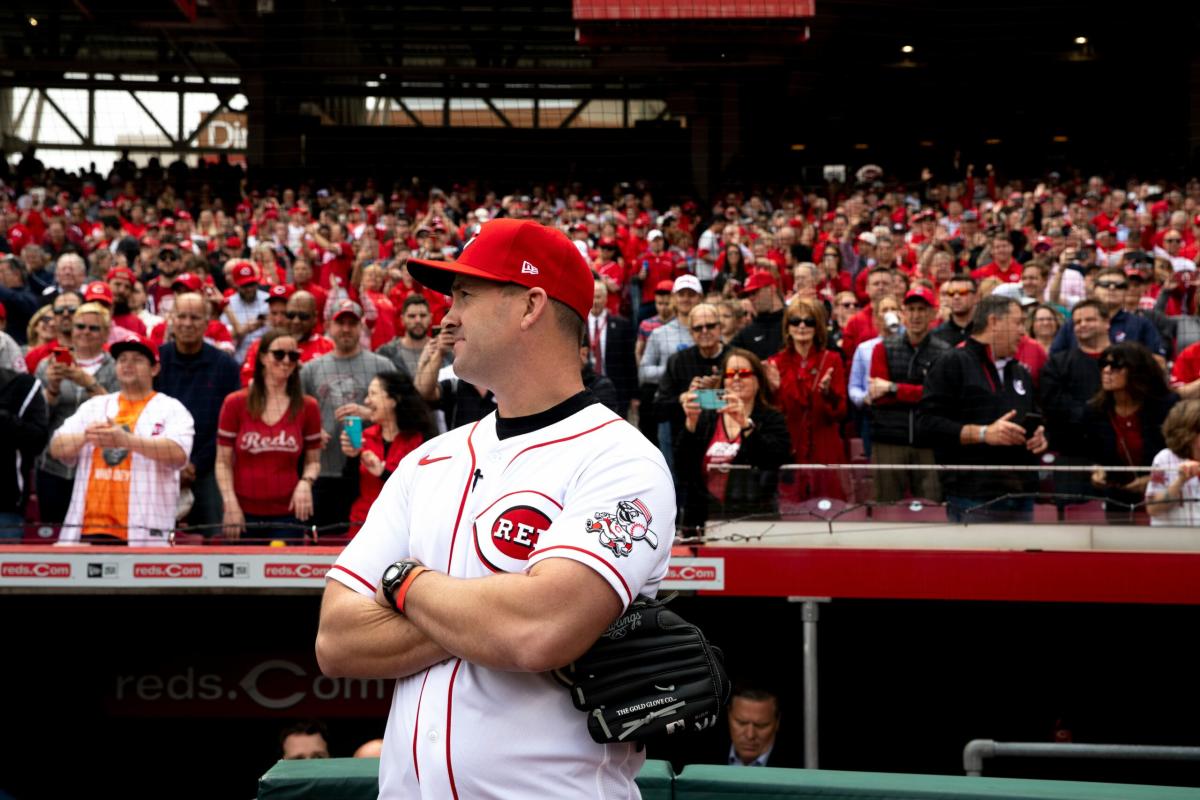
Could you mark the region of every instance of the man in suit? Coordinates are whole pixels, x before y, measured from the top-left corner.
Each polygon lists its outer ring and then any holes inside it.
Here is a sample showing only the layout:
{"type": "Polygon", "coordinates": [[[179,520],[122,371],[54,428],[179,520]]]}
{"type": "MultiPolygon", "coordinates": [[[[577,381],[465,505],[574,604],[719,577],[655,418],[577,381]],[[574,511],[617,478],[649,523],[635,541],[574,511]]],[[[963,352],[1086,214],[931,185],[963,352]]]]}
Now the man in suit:
{"type": "Polygon", "coordinates": [[[787,735],[780,736],[782,715],[779,697],[774,691],[746,683],[739,683],[734,686],[726,712],[728,727],[707,732],[694,739],[673,741],[668,737],[653,741],[648,745],[650,757],[670,760],[676,772],[680,772],[689,764],[709,764],[725,766],[766,766],[780,768],[803,768],[803,753],[798,741],[787,735]]]}
{"type": "Polygon", "coordinates": [[[607,285],[600,279],[594,281],[594,298],[586,323],[591,362],[596,373],[610,379],[616,388],[617,396],[617,413],[624,417],[637,390],[637,365],[634,353],[635,347],[635,334],[632,324],[624,318],[610,314],[607,309],[608,291],[607,285]]]}
{"type": "Polygon", "coordinates": [[[782,716],[778,697],[772,691],[742,685],[734,689],[727,711],[729,735],[729,745],[724,763],[733,766],[802,767],[797,753],[780,746],[779,734],[782,716]]]}

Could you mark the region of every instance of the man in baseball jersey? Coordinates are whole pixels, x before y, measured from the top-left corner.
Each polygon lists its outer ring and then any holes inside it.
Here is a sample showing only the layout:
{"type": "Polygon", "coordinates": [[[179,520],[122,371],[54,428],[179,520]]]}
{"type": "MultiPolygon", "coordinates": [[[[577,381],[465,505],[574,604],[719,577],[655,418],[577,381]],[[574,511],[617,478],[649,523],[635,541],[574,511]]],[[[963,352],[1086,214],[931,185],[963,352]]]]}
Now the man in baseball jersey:
{"type": "Polygon", "coordinates": [[[673,538],[675,500],[670,475],[660,454],[632,427],[584,391],[578,364],[583,321],[592,303],[593,282],[586,262],[564,234],[530,221],[499,219],[485,223],[455,261],[408,261],[416,279],[454,298],[442,328],[453,333],[456,372],[464,379],[494,392],[498,411],[427,442],[406,457],[381,492],[363,527],[329,572],[316,647],[318,661],[327,676],[397,677],[380,770],[381,798],[444,798],[639,797],[634,780],[645,758],[635,745],[596,745],[587,734],[585,717],[548,672],[578,658],[639,594],[653,596],[666,572],[673,538]]]}

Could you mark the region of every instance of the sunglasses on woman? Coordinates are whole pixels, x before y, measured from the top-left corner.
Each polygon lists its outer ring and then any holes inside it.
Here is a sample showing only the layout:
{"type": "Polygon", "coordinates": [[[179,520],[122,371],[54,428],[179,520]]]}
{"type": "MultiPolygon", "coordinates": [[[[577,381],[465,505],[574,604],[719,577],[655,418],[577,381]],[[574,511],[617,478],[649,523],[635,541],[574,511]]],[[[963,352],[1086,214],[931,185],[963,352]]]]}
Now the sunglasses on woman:
{"type": "Polygon", "coordinates": [[[269,352],[276,362],[282,362],[286,359],[290,360],[293,364],[299,362],[300,358],[300,352],[296,350],[272,349],[269,352]]]}
{"type": "Polygon", "coordinates": [[[811,328],[815,328],[817,323],[816,319],[812,317],[794,317],[789,317],[788,321],[790,326],[805,326],[811,328]]]}
{"type": "Polygon", "coordinates": [[[1114,370],[1119,370],[1123,369],[1127,366],[1125,362],[1119,359],[1108,358],[1101,361],[1100,365],[1102,369],[1107,368],[1114,370]]]}
{"type": "Polygon", "coordinates": [[[735,378],[745,380],[756,376],[752,368],[738,368],[736,369],[726,369],[724,373],[725,380],[730,380],[735,378]]]}
{"type": "Polygon", "coordinates": [[[85,331],[93,333],[100,333],[103,328],[99,325],[94,325],[79,323],[74,324],[74,331],[84,332],[85,331]]]}

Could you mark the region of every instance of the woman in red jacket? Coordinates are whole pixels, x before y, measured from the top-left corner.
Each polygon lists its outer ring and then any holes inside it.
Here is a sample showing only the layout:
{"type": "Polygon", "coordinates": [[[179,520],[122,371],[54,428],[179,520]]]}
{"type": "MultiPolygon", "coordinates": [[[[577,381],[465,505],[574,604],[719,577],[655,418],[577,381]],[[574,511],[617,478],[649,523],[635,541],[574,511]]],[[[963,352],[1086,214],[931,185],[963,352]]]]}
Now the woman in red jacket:
{"type": "MultiPolygon", "coordinates": [[[[823,303],[799,297],[789,304],[783,318],[785,348],[767,362],[767,379],[786,418],[796,463],[845,463],[845,449],[840,430],[840,423],[847,411],[846,381],[842,359],[835,351],[827,349],[826,315],[823,303]]],[[[796,477],[791,487],[781,480],[781,494],[795,500],[816,497],[845,499],[842,476],[838,471],[814,470],[790,473],[796,477]]]]}
{"type": "Polygon", "coordinates": [[[357,472],[359,476],[359,495],[350,510],[350,535],[356,534],[363,523],[372,504],[403,457],[436,433],[430,412],[407,375],[396,371],[378,373],[370,382],[364,404],[372,412],[364,424],[371,424],[362,432],[362,448],[352,448],[348,433],[344,429],[340,437],[342,451],[348,457],[344,471],[347,477],[357,472]]]}

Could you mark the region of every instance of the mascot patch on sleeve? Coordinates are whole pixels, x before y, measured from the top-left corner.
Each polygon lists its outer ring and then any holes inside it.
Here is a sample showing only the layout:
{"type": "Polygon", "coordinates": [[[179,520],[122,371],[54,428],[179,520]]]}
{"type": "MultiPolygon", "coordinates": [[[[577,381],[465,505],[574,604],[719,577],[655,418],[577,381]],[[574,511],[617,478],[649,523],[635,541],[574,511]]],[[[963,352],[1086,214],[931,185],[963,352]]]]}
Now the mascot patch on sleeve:
{"type": "Polygon", "coordinates": [[[650,528],[652,516],[644,503],[639,498],[632,501],[619,501],[615,513],[597,512],[585,524],[588,532],[598,534],[600,543],[619,557],[630,556],[635,541],[646,541],[652,549],[657,549],[658,537],[650,528]]]}

